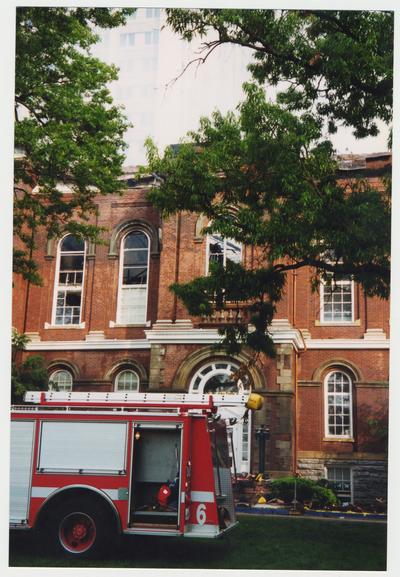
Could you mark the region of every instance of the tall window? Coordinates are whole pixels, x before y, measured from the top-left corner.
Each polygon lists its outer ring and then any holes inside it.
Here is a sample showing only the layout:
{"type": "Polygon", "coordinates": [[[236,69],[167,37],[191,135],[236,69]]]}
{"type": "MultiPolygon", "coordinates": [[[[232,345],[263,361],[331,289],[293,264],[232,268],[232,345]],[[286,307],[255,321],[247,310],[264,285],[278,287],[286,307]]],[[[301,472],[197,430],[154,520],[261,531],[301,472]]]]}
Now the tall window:
{"type": "Polygon", "coordinates": [[[207,274],[208,272],[210,263],[215,262],[219,262],[225,267],[227,260],[238,263],[242,262],[242,245],[233,239],[225,238],[215,233],[207,235],[207,274]]]}
{"type": "Polygon", "coordinates": [[[328,374],[325,380],[325,410],[326,414],[325,418],[326,422],[325,432],[327,437],[344,437],[351,438],[353,433],[352,428],[352,382],[349,376],[343,372],[335,371],[328,374]]]}
{"type": "Polygon", "coordinates": [[[115,382],[115,391],[131,391],[137,392],[139,389],[139,378],[136,372],[132,370],[123,370],[116,375],[115,382]]]}
{"type": "Polygon", "coordinates": [[[119,288],[118,309],[117,317],[120,324],[145,324],[147,316],[148,271],[149,265],[149,240],[146,234],[140,231],[133,231],[126,235],[122,241],[121,252],[119,288]]]}
{"type": "Polygon", "coordinates": [[[67,235],[61,241],[59,245],[57,268],[57,273],[55,292],[55,308],[53,318],[53,324],[58,325],[78,325],[81,321],[82,295],[84,276],[85,254],[85,242],[81,239],[77,238],[72,235],[67,235]]]}
{"type": "Polygon", "coordinates": [[[68,370],[63,369],[57,370],[52,373],[49,378],[49,390],[64,391],[71,391],[73,382],[72,374],[68,370]]]}
{"type": "Polygon", "coordinates": [[[349,276],[338,276],[334,283],[321,283],[321,321],[325,323],[346,323],[354,321],[354,283],[349,276]]]}

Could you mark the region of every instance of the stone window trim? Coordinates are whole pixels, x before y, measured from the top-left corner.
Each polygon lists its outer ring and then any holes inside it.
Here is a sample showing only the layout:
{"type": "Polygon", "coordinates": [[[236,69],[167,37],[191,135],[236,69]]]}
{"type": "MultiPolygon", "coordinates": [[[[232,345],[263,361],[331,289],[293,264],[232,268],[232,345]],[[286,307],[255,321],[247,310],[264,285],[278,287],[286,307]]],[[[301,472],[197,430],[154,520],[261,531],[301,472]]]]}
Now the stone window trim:
{"type": "MultiPolygon", "coordinates": [[[[57,255],[57,250],[60,240],[69,233],[68,233],[60,237],[52,237],[47,239],[45,259],[50,261],[54,259],[57,255]]],[[[89,240],[86,240],[87,249],[86,250],[86,259],[90,260],[95,258],[95,254],[96,244],[89,240]]]]}
{"type": "Polygon", "coordinates": [[[317,382],[323,385],[326,375],[330,372],[338,371],[341,372],[345,372],[350,377],[355,387],[360,382],[365,382],[365,379],[360,368],[344,357],[336,357],[329,359],[319,365],[314,371],[309,382],[317,382]]]}
{"type": "Polygon", "coordinates": [[[148,383],[148,376],[145,368],[140,362],[130,358],[123,358],[118,361],[112,365],[112,367],[108,370],[104,376],[104,381],[110,381],[114,382],[118,374],[126,370],[129,370],[136,373],[139,379],[139,387],[148,383]]]}
{"type": "MultiPolygon", "coordinates": [[[[204,364],[212,361],[216,362],[228,360],[235,364],[248,364],[252,357],[244,350],[234,357],[228,356],[223,352],[216,352],[214,346],[206,346],[195,350],[186,357],[179,366],[175,374],[173,385],[174,389],[187,392],[189,384],[194,373],[204,364]]],[[[267,390],[266,378],[260,367],[255,364],[251,364],[248,368],[248,372],[252,382],[252,389],[258,392],[267,390]]]]}
{"type": "Polygon", "coordinates": [[[64,370],[70,372],[72,376],[74,382],[79,378],[80,372],[78,366],[74,363],[68,360],[67,360],[61,358],[57,359],[51,361],[47,366],[47,371],[49,375],[50,375],[60,370],[64,370]]]}
{"type": "Polygon", "coordinates": [[[111,235],[108,254],[108,258],[117,260],[119,258],[122,241],[130,232],[139,231],[144,233],[148,236],[150,245],[150,257],[159,258],[161,247],[159,230],[156,226],[142,219],[134,219],[136,220],[123,221],[115,227],[111,235]]]}

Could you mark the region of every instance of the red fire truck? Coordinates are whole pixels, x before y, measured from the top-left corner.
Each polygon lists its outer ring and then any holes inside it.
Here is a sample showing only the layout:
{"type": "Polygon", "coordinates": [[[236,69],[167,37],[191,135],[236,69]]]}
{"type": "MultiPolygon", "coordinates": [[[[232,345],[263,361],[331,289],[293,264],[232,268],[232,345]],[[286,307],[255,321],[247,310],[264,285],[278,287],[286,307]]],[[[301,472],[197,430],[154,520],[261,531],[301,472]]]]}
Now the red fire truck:
{"type": "Polygon", "coordinates": [[[26,393],[25,400],[28,404],[13,407],[11,418],[11,465],[10,518],[11,528],[35,528],[49,533],[47,541],[63,552],[75,555],[88,555],[105,548],[118,533],[195,537],[218,537],[236,525],[231,479],[231,462],[224,418],[220,418],[217,407],[234,406],[260,408],[262,401],[259,395],[216,395],[144,393],[75,393],[47,391],[26,393]]]}

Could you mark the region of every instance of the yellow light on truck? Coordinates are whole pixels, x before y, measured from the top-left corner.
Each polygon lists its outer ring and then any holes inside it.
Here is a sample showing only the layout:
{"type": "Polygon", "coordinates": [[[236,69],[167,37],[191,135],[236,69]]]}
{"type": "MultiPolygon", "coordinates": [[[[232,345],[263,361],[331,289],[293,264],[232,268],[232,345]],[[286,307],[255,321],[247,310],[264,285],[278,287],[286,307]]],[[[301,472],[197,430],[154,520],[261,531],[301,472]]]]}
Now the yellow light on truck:
{"type": "Polygon", "coordinates": [[[260,395],[256,393],[251,393],[246,404],[246,407],[252,410],[260,410],[263,404],[263,397],[260,395]]]}

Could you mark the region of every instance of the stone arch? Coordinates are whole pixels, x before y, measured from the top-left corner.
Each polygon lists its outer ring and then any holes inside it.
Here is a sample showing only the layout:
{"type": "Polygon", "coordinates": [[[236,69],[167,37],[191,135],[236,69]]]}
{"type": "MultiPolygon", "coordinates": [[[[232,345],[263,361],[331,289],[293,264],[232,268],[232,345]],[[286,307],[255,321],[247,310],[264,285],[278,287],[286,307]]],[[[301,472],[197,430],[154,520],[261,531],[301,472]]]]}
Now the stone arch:
{"type": "MultiPolygon", "coordinates": [[[[178,390],[187,391],[189,387],[191,378],[195,371],[203,364],[214,359],[227,359],[237,364],[248,363],[252,358],[245,350],[235,356],[229,355],[222,351],[216,351],[213,346],[208,346],[197,350],[187,356],[178,368],[174,380],[173,388],[178,390]]],[[[251,364],[247,369],[251,379],[254,390],[261,390],[266,388],[266,383],[265,376],[257,365],[251,364]]]]}
{"type": "Polygon", "coordinates": [[[342,371],[348,373],[351,378],[353,382],[363,381],[363,376],[361,370],[355,364],[351,362],[346,359],[340,358],[334,358],[324,362],[317,367],[314,372],[312,378],[313,381],[322,382],[327,373],[334,370],[342,371]]]}
{"type": "Polygon", "coordinates": [[[150,256],[158,256],[160,252],[160,244],[158,230],[153,224],[141,219],[133,219],[135,220],[124,221],[117,225],[114,229],[111,235],[108,256],[110,258],[118,258],[120,249],[120,242],[122,237],[129,232],[136,230],[141,231],[148,235],[150,242],[150,256]]]}
{"type": "MultiPolygon", "coordinates": [[[[56,257],[59,244],[63,237],[70,233],[67,232],[58,237],[48,237],[47,239],[45,259],[47,260],[51,260],[56,257]]],[[[85,239],[86,245],[86,258],[90,259],[95,257],[95,245],[92,241],[85,239]]]]}
{"type": "Polygon", "coordinates": [[[195,228],[194,237],[195,242],[201,243],[205,239],[205,235],[203,233],[203,229],[207,226],[209,222],[209,218],[204,214],[200,214],[197,219],[195,224],[195,228]]]}
{"type": "Polygon", "coordinates": [[[116,374],[122,370],[126,369],[130,369],[134,371],[139,375],[140,385],[147,384],[148,380],[147,372],[143,365],[139,362],[133,359],[129,358],[121,358],[112,365],[105,374],[104,378],[111,381],[114,379],[116,374]]]}
{"type": "Polygon", "coordinates": [[[47,370],[49,374],[54,371],[59,370],[67,370],[71,372],[74,382],[79,376],[80,372],[78,366],[74,363],[69,360],[61,359],[55,359],[50,362],[47,366],[47,370]]]}

